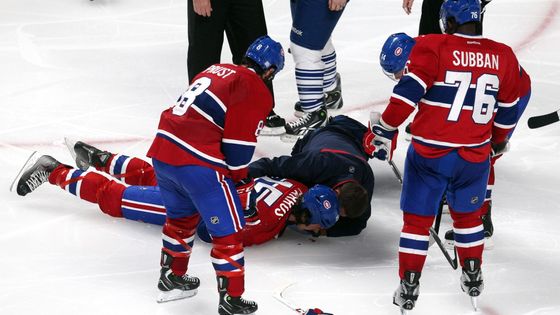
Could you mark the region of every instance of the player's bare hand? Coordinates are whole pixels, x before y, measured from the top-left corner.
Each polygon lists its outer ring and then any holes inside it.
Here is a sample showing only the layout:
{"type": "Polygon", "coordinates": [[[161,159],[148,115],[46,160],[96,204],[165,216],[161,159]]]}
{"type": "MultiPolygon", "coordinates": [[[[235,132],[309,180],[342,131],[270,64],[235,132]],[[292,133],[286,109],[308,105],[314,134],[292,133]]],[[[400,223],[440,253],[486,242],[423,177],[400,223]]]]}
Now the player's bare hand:
{"type": "Polygon", "coordinates": [[[329,3],[328,3],[330,11],[339,11],[343,10],[346,5],[348,1],[346,0],[329,0],[329,3]]]}
{"type": "Polygon", "coordinates": [[[411,13],[412,7],[414,0],[403,0],[403,2],[402,7],[406,14],[410,14],[411,13]]]}
{"type": "Polygon", "coordinates": [[[193,2],[193,8],[195,13],[202,16],[206,17],[210,17],[211,15],[212,9],[210,0],[192,0],[193,2]]]}

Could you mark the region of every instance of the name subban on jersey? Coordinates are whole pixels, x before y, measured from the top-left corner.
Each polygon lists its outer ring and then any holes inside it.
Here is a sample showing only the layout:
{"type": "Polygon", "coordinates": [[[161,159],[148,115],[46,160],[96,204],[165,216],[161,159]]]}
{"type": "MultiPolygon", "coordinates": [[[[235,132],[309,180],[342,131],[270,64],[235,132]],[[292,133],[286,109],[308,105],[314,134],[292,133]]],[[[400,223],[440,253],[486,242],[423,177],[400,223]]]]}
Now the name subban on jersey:
{"type": "Polygon", "coordinates": [[[283,217],[296,203],[299,197],[303,194],[302,190],[298,188],[287,195],[280,205],[276,207],[274,211],[275,215],[279,217],[283,217]]]}
{"type": "Polygon", "coordinates": [[[490,68],[495,70],[499,70],[499,56],[494,54],[475,52],[463,51],[453,50],[453,65],[456,66],[469,67],[490,68]]]}

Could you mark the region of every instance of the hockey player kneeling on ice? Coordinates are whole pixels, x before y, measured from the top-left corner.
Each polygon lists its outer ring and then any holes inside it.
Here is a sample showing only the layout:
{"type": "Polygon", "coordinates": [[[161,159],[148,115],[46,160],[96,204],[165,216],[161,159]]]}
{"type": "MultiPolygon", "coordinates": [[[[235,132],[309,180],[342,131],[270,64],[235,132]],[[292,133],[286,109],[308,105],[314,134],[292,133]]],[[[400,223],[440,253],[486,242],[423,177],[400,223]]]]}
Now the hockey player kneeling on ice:
{"type": "Polygon", "coordinates": [[[371,213],[371,203],[374,186],[374,174],[368,162],[371,156],[366,153],[363,146],[363,138],[369,128],[348,116],[340,115],[330,119],[327,125],[311,132],[295,143],[290,156],[281,156],[270,158],[262,158],[249,164],[249,174],[253,177],[270,176],[294,179],[308,186],[319,184],[330,187],[339,193],[340,207],[345,210],[346,216],[342,216],[334,226],[326,230],[322,229],[320,233],[330,237],[336,237],[358,235],[366,226],[371,213]]]}
{"type": "MultiPolygon", "coordinates": [[[[371,123],[371,152],[384,148],[395,149],[397,129],[419,106],[411,126],[412,140],[406,157],[401,204],[404,222],[399,245],[399,270],[400,284],[394,294],[393,302],[405,313],[414,307],[419,295],[419,281],[429,245],[429,229],[433,223],[443,195],[445,194],[453,221],[457,252],[462,270],[461,287],[470,297],[476,310],[476,298],[484,288],[481,269],[484,244],[484,231],[480,211],[485,199],[492,146],[502,144],[517,121],[520,73],[517,59],[509,46],[476,35],[476,27],[480,17],[480,0],[446,0],[441,7],[441,24],[446,34],[418,37],[408,58],[406,70],[393,90],[393,94],[387,107],[379,119],[371,123]],[[466,96],[476,94],[476,98],[466,96]],[[460,94],[461,87],[466,89],[460,94]]],[[[402,54],[402,49],[397,48],[389,53],[402,54]]]]}

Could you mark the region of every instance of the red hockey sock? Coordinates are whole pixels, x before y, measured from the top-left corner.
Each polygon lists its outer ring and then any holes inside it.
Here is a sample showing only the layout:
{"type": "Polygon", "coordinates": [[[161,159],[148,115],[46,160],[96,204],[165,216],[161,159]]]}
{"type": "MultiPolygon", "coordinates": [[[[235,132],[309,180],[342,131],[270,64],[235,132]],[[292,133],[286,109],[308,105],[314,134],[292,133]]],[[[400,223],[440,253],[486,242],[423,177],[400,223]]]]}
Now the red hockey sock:
{"type": "Polygon", "coordinates": [[[162,231],[163,250],[172,256],[173,260],[171,264],[171,269],[173,273],[180,276],[185,274],[188,269],[188,265],[194,241],[197,226],[200,219],[199,213],[191,216],[182,218],[167,218],[162,231]]]}
{"type": "Polygon", "coordinates": [[[403,212],[403,219],[404,223],[401,234],[399,248],[399,276],[403,280],[405,271],[412,271],[421,272],[424,264],[429,246],[429,228],[431,227],[434,220],[434,216],[420,216],[409,213],[403,212]]]}
{"type": "Polygon", "coordinates": [[[104,167],[99,169],[99,170],[107,173],[130,185],[151,186],[157,185],[157,182],[153,166],[141,159],[118,154],[113,154],[109,159],[104,167]]]}
{"type": "Polygon", "coordinates": [[[464,260],[468,258],[478,258],[482,264],[482,254],[484,247],[484,232],[482,222],[480,215],[480,209],[469,213],[459,213],[450,208],[450,213],[453,220],[453,225],[455,244],[461,267],[464,265],[464,260]]]}
{"type": "Polygon", "coordinates": [[[213,248],[211,254],[212,262],[217,275],[218,276],[224,276],[228,278],[228,284],[227,291],[230,296],[237,297],[241,296],[244,291],[244,254],[243,245],[241,239],[241,233],[239,232],[223,237],[212,237],[213,248]]]}

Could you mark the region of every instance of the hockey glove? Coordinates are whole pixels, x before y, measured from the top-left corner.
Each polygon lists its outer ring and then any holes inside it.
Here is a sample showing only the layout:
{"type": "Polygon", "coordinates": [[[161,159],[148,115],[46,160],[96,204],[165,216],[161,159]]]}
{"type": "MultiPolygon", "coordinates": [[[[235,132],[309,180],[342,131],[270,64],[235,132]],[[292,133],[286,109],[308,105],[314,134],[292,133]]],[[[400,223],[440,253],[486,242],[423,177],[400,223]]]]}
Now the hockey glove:
{"type": "Polygon", "coordinates": [[[493,158],[501,155],[509,151],[510,146],[509,141],[508,139],[507,139],[500,143],[491,143],[491,157],[493,158]]]}
{"type": "Polygon", "coordinates": [[[325,313],[321,310],[317,308],[313,308],[315,309],[308,309],[307,313],[304,314],[306,315],[334,315],[331,313],[325,313]]]}
{"type": "Polygon", "coordinates": [[[244,210],[250,208],[250,203],[251,199],[250,196],[252,191],[254,187],[254,179],[252,178],[245,178],[236,183],[236,190],[241,202],[241,204],[244,210]]]}
{"type": "Polygon", "coordinates": [[[368,125],[368,130],[364,136],[363,141],[364,150],[365,150],[367,154],[380,160],[386,160],[391,161],[393,152],[396,148],[398,132],[398,129],[389,127],[382,123],[381,119],[381,114],[378,112],[370,112],[370,119],[368,125]]]}

